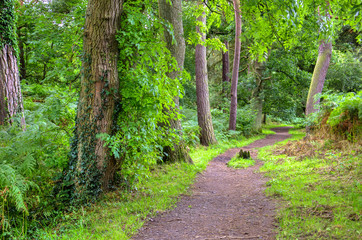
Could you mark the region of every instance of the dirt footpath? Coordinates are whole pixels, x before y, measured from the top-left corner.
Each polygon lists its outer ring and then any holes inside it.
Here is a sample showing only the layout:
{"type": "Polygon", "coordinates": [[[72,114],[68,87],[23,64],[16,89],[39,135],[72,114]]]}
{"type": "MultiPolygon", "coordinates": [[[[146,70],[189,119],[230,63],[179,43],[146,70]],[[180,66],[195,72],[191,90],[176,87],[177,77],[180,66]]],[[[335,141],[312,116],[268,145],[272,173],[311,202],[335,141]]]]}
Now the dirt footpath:
{"type": "MultiPolygon", "coordinates": [[[[192,195],[182,197],[175,209],[164,213],[148,221],[133,239],[162,240],[188,240],[245,239],[275,239],[274,226],[275,203],[274,200],[265,196],[264,192],[265,188],[265,184],[267,180],[258,170],[263,163],[257,160],[256,165],[245,169],[236,169],[228,168],[226,164],[240,149],[237,148],[229,150],[213,159],[205,171],[199,175],[195,183],[192,187],[192,195]]],[[[255,160],[257,152],[254,148],[266,146],[285,139],[289,137],[288,131],[289,127],[280,127],[271,129],[277,133],[274,135],[269,135],[264,139],[257,141],[241,149],[251,151],[251,155],[255,160]]]]}

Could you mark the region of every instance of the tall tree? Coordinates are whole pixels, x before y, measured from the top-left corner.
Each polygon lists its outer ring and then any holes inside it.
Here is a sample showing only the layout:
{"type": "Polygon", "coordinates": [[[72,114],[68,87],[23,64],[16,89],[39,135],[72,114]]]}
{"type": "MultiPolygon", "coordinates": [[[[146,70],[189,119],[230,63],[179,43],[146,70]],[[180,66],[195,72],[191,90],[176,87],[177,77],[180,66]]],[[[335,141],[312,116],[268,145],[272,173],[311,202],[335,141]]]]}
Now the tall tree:
{"type": "MultiPolygon", "coordinates": [[[[196,85],[197,107],[198,122],[200,129],[200,143],[205,146],[208,146],[217,142],[214,133],[210,108],[209,96],[208,79],[207,67],[206,52],[205,39],[206,41],[206,34],[201,29],[200,25],[206,27],[206,16],[205,11],[196,19],[202,24],[196,24],[196,30],[201,37],[201,43],[196,45],[195,54],[195,63],[196,85]]],[[[199,6],[204,9],[204,3],[200,2],[199,6]]]]}
{"type": "Polygon", "coordinates": [[[25,121],[22,97],[20,85],[19,71],[17,61],[17,45],[15,29],[16,29],[15,23],[14,2],[13,0],[2,0],[0,3],[0,125],[13,122],[12,117],[17,114],[21,114],[21,124],[24,129],[25,127],[25,121]]]}
{"type": "Polygon", "coordinates": [[[110,182],[113,179],[116,168],[116,159],[110,155],[109,149],[101,139],[96,135],[101,134],[112,135],[113,127],[115,120],[115,108],[116,102],[120,100],[118,95],[119,87],[119,80],[117,66],[117,62],[119,54],[118,43],[116,39],[116,34],[119,27],[123,1],[95,0],[89,0],[87,5],[86,18],[84,30],[83,65],[83,71],[81,79],[81,88],[78,105],[75,130],[75,134],[72,145],[72,149],[70,163],[71,174],[75,185],[75,194],[76,198],[83,200],[91,196],[97,196],[103,190],[107,190],[110,182]]]}
{"type": "MultiPolygon", "coordinates": [[[[327,36],[320,40],[318,55],[317,61],[314,69],[312,79],[309,90],[307,99],[306,108],[306,115],[316,111],[315,105],[319,103],[319,99],[315,100],[315,95],[321,93],[323,89],[324,84],[326,75],[328,70],[331,58],[332,52],[332,47],[331,36],[327,36]]],[[[326,19],[326,22],[322,21],[320,15],[320,19],[323,25],[327,26],[330,20],[329,7],[329,3],[327,0],[326,5],[325,16],[322,18],[326,19]]],[[[324,27],[327,28],[329,27],[324,27]]]]}
{"type": "MultiPolygon", "coordinates": [[[[184,66],[185,52],[185,43],[183,34],[182,11],[182,0],[159,0],[159,13],[161,18],[172,24],[173,28],[173,35],[165,28],[164,34],[167,47],[170,51],[172,55],[176,60],[178,64],[179,70],[169,73],[168,76],[173,79],[178,78],[184,66]]],[[[164,157],[164,161],[175,162],[180,161],[193,162],[186,148],[185,142],[181,139],[178,143],[176,143],[172,146],[165,146],[164,149],[165,154],[164,157]]],[[[181,134],[182,130],[181,121],[176,117],[171,116],[169,120],[169,127],[176,130],[181,134]]],[[[174,96],[175,110],[179,113],[179,96],[174,96]]],[[[166,114],[168,110],[165,110],[166,114]]]]}
{"type": "Polygon", "coordinates": [[[234,6],[235,18],[235,50],[234,55],[233,70],[231,84],[231,100],[230,111],[229,126],[229,130],[235,130],[236,128],[237,106],[237,90],[238,78],[240,59],[240,52],[241,44],[240,40],[241,30],[241,20],[240,1],[238,0],[234,0],[233,2],[234,6]]]}

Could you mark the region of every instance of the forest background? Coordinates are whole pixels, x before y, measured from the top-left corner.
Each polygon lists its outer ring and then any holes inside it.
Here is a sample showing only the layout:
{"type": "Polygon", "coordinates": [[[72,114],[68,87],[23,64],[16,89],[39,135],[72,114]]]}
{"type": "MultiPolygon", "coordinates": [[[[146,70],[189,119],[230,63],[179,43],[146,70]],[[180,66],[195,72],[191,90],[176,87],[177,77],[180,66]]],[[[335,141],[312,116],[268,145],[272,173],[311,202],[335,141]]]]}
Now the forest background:
{"type": "Polygon", "coordinates": [[[117,190],[136,191],[145,183],[156,165],[173,162],[192,162],[189,152],[195,149],[241,139],[262,133],[262,123],[281,122],[311,129],[318,125],[326,112],[332,117],[327,121],[331,128],[336,127],[348,141],[356,141],[360,132],[362,71],[361,24],[361,1],[355,1],[236,1],[219,0],[209,1],[121,1],[98,5],[101,1],[70,0],[28,1],[3,0],[0,4],[1,56],[0,169],[1,231],[3,238],[35,236],[39,233],[39,224],[48,225],[64,213],[98,201],[104,193],[117,190]],[[319,74],[317,59],[326,59],[323,54],[329,51],[330,62],[324,77],[319,74]],[[6,91],[9,75],[14,80],[13,91],[6,91]],[[93,35],[93,27],[98,24],[107,30],[93,35]],[[350,127],[341,125],[347,119],[355,123],[350,127]],[[102,18],[91,19],[98,8],[102,18]],[[100,52],[98,60],[92,55],[98,47],[100,52]],[[115,23],[108,30],[104,27],[107,21],[115,23]],[[313,93],[314,78],[320,89],[313,93]],[[313,105],[322,97],[323,101],[317,108],[313,105]],[[12,99],[8,92],[16,92],[12,99]]]}

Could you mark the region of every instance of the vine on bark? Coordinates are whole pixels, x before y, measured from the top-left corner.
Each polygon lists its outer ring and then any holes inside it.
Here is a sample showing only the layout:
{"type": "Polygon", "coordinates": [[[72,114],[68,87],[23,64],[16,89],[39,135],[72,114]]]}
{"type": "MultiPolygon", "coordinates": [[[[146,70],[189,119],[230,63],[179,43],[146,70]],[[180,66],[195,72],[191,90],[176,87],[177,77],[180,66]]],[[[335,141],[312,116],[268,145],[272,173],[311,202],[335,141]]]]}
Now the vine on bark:
{"type": "Polygon", "coordinates": [[[0,4],[0,8],[1,12],[0,17],[0,31],[1,35],[0,40],[0,51],[5,45],[9,45],[13,47],[16,54],[18,54],[17,42],[16,33],[16,15],[14,9],[14,1],[12,0],[2,0],[0,4]]]}

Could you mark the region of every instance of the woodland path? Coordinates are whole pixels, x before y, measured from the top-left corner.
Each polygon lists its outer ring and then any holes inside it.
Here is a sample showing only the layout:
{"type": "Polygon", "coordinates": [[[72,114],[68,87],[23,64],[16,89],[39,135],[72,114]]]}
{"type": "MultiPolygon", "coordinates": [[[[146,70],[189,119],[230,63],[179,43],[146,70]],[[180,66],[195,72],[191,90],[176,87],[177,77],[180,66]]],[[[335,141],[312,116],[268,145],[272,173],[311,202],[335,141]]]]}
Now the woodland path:
{"type": "MultiPolygon", "coordinates": [[[[228,239],[275,239],[275,233],[274,219],[275,215],[275,200],[265,196],[264,192],[267,179],[258,170],[263,163],[257,159],[255,165],[246,169],[234,169],[227,167],[226,163],[240,150],[240,148],[230,149],[213,159],[205,171],[197,177],[195,184],[191,188],[191,195],[182,197],[178,203],[176,208],[148,220],[137,235],[132,238],[138,240],[144,239],[151,240],[205,240],[228,239]]],[[[289,127],[281,127],[272,129],[277,134],[269,135],[264,139],[258,140],[247,146],[241,149],[246,150],[251,151],[251,156],[254,160],[258,154],[256,148],[274,144],[276,142],[281,141],[290,137],[288,133],[289,127]]]]}

